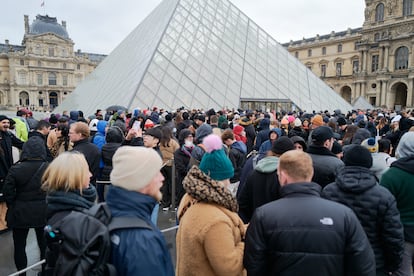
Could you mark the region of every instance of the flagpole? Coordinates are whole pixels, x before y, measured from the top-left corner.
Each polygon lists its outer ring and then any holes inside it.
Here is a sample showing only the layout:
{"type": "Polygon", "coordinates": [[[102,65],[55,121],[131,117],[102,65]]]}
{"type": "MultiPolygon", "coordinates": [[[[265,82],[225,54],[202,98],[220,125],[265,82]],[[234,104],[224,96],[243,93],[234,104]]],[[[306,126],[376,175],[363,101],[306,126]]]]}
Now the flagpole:
{"type": "Polygon", "coordinates": [[[43,6],[44,15],[46,15],[45,4],[45,0],[42,0],[41,5],[42,8],[43,6]]]}

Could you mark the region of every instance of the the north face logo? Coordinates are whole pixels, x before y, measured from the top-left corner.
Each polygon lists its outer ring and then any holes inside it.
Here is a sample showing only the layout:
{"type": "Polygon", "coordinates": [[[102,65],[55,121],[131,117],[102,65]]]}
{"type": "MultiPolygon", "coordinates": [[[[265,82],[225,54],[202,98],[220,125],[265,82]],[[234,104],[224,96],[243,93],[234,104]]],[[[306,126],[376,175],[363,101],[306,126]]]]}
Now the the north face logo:
{"type": "Polygon", "coordinates": [[[326,218],[320,219],[320,222],[324,225],[333,225],[333,221],[332,218],[328,218],[324,217],[326,218]]]}

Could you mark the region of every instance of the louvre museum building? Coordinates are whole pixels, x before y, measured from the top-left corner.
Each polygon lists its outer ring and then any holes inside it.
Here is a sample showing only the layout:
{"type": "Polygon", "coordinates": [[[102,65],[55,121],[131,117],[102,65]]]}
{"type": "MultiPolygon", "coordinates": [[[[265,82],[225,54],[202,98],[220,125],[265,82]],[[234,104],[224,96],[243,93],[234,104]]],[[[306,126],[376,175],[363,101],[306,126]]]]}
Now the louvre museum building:
{"type": "Polygon", "coordinates": [[[347,101],[351,103],[361,96],[365,98],[371,105],[399,109],[406,107],[413,107],[414,73],[414,25],[413,0],[365,0],[366,4],[365,13],[365,20],[361,28],[351,29],[341,32],[335,32],[325,35],[319,35],[299,41],[292,41],[284,45],[289,51],[347,101]]]}
{"type": "Polygon", "coordinates": [[[6,38],[5,43],[0,43],[0,107],[9,108],[27,107],[33,110],[48,111],[59,105],[89,73],[93,71],[106,55],[86,53],[73,49],[74,43],[67,32],[65,20],[60,23],[53,17],[38,15],[29,25],[29,17],[24,15],[24,33],[22,45],[12,45],[6,38]]]}

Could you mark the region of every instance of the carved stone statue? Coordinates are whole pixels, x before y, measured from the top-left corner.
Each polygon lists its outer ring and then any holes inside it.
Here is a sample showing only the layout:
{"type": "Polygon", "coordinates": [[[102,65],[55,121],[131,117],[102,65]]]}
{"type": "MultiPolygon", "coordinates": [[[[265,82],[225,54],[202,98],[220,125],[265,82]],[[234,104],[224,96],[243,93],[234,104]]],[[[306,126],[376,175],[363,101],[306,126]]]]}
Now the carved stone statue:
{"type": "Polygon", "coordinates": [[[392,15],[394,9],[395,9],[397,5],[397,1],[395,0],[387,0],[386,5],[386,6],[388,10],[389,15],[392,15]]]}
{"type": "Polygon", "coordinates": [[[372,8],[368,6],[365,8],[365,20],[369,20],[371,16],[372,10],[372,8]]]}

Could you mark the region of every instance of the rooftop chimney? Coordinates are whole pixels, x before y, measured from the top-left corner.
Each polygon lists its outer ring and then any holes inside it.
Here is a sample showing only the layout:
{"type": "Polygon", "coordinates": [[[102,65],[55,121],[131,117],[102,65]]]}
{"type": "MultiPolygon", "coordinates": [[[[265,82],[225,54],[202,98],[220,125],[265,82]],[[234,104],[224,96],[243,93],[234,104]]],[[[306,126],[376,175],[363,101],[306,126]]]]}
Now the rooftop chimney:
{"type": "Polygon", "coordinates": [[[25,30],[25,34],[28,34],[29,32],[29,17],[28,15],[24,15],[24,20],[25,30]]]}
{"type": "Polygon", "coordinates": [[[9,40],[7,39],[5,39],[5,45],[8,46],[9,44],[9,40]]]}

